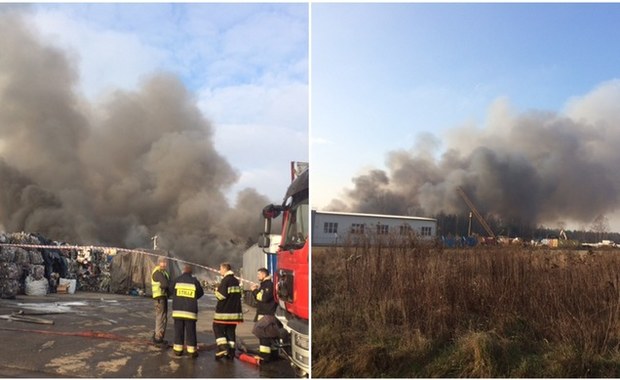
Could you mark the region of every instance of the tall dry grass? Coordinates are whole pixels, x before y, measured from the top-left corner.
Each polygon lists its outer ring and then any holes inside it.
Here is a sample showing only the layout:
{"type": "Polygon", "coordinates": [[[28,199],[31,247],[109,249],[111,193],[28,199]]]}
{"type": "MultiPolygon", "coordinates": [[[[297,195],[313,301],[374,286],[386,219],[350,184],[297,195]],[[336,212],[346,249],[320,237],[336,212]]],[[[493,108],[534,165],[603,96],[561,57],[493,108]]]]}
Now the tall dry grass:
{"type": "Polygon", "coordinates": [[[507,247],[449,250],[412,240],[405,245],[365,242],[337,248],[312,248],[312,312],[313,377],[599,377],[620,377],[620,251],[560,251],[507,247]]]}

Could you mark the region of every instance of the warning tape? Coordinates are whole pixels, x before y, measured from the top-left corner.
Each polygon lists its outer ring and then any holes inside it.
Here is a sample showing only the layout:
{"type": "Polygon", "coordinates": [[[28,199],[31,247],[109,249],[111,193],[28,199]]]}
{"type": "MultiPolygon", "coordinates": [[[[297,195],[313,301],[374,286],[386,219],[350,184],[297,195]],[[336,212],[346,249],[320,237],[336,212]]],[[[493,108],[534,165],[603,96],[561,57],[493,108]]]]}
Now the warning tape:
{"type": "MultiPolygon", "coordinates": [[[[44,249],[69,250],[89,250],[110,251],[114,250],[118,252],[136,253],[156,257],[162,257],[171,260],[205,269],[207,270],[221,275],[219,270],[206,266],[180,259],[152,253],[141,250],[103,246],[79,246],[75,245],[71,246],[67,245],[58,246],[54,245],[40,245],[30,244],[8,243],[0,243],[0,246],[15,247],[23,248],[44,249]]],[[[236,276],[241,282],[258,285],[256,282],[244,279],[236,276]]]]}

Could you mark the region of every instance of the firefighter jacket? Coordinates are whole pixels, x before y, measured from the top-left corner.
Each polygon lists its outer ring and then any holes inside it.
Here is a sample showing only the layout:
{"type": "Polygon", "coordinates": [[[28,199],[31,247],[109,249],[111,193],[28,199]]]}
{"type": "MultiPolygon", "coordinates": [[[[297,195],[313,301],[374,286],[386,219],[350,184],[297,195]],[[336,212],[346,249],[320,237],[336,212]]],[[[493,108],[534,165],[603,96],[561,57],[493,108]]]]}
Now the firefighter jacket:
{"type": "Polygon", "coordinates": [[[184,273],[174,280],[170,287],[172,295],[172,317],[184,319],[197,320],[198,306],[197,300],[203,296],[204,292],[198,280],[189,273],[184,273]]]}
{"type": "Polygon", "coordinates": [[[272,280],[270,276],[266,276],[261,282],[259,288],[254,290],[252,293],[257,302],[257,316],[270,315],[274,315],[277,307],[274,297],[274,285],[272,280]]]}
{"type": "Polygon", "coordinates": [[[152,272],[151,278],[152,290],[152,298],[167,298],[168,293],[169,279],[169,275],[167,271],[163,270],[157,265],[152,272]]]}
{"type": "Polygon", "coordinates": [[[239,286],[239,282],[232,271],[228,271],[220,283],[215,293],[217,300],[216,308],[214,316],[214,323],[235,324],[243,322],[243,317],[241,299],[241,287],[239,286]]]}

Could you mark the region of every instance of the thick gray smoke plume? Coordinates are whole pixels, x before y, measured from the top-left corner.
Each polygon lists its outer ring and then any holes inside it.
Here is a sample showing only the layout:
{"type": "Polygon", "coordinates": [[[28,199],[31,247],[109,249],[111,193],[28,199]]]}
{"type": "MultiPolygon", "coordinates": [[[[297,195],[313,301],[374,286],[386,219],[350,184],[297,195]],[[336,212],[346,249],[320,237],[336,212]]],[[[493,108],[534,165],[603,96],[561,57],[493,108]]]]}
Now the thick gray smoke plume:
{"type": "Polygon", "coordinates": [[[614,80],[603,84],[582,98],[571,101],[562,114],[546,112],[513,113],[505,99],[498,100],[490,108],[486,123],[482,128],[462,127],[449,131],[446,151],[437,159],[427,147],[438,145],[431,138],[421,139],[418,147],[407,151],[393,151],[388,154],[387,170],[374,170],[353,179],[354,189],[346,191],[347,199],[333,201],[329,208],[349,211],[411,215],[434,215],[440,212],[461,213],[468,209],[456,192],[458,186],[462,187],[482,212],[493,214],[504,220],[533,225],[561,222],[591,223],[598,215],[608,214],[618,209],[620,189],[620,80],[614,80]]]}
{"type": "Polygon", "coordinates": [[[8,231],[39,232],[52,239],[85,244],[107,244],[126,247],[150,247],[152,236],[157,235],[160,248],[173,250],[178,256],[194,262],[214,265],[224,260],[238,262],[248,240],[257,236],[260,229],[260,211],[269,201],[251,188],[240,192],[235,209],[229,206],[223,193],[238,179],[238,174],[215,149],[212,137],[212,127],[197,108],[195,100],[176,77],[161,72],[149,78],[135,91],[118,91],[100,103],[92,104],[78,95],[76,70],[64,53],[38,40],[16,14],[0,14],[0,227],[8,231]]]}

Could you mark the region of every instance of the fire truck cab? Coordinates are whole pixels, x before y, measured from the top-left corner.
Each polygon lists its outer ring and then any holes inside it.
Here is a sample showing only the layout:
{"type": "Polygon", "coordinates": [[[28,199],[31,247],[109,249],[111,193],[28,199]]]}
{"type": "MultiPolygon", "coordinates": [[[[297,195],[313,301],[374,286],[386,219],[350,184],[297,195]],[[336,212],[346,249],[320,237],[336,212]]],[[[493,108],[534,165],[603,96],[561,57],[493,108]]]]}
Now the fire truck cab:
{"type": "Polygon", "coordinates": [[[269,248],[270,244],[271,221],[282,214],[282,237],[277,254],[277,261],[274,277],[274,281],[276,285],[276,298],[279,306],[276,315],[288,333],[289,342],[280,350],[297,370],[299,374],[305,376],[309,374],[310,364],[309,311],[309,213],[309,171],[307,169],[294,179],[288,189],[281,205],[270,204],[263,209],[264,225],[264,230],[259,239],[259,247],[269,248]]]}

